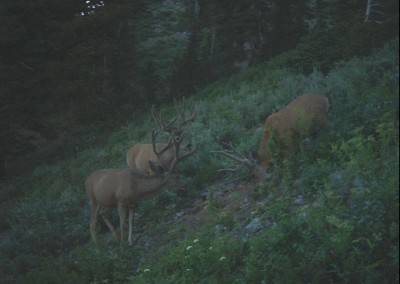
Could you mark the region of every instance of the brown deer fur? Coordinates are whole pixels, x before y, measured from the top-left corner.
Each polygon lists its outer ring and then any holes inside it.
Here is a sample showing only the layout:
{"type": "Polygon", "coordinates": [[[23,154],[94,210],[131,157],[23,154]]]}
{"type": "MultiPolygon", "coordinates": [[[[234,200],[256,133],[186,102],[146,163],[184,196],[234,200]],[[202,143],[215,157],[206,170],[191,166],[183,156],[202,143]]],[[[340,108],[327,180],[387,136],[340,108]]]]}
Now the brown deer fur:
{"type": "Polygon", "coordinates": [[[296,149],[300,141],[315,133],[319,129],[327,126],[327,116],[329,108],[329,103],[326,97],[320,95],[306,94],[295,99],[285,107],[278,112],[269,116],[266,120],[263,133],[258,152],[259,163],[262,168],[267,168],[270,161],[271,152],[272,138],[275,137],[279,147],[284,154],[284,158],[288,158],[296,149]]]}
{"type": "Polygon", "coordinates": [[[226,149],[223,151],[211,151],[214,153],[220,154],[229,158],[237,162],[239,166],[229,169],[218,169],[222,171],[234,172],[241,169],[244,166],[249,168],[252,174],[256,177],[257,181],[262,181],[266,176],[267,170],[273,156],[276,157],[277,151],[283,155],[279,158],[285,159],[289,158],[296,150],[299,144],[302,140],[315,133],[320,128],[327,127],[327,117],[329,109],[329,103],[327,98],[320,95],[310,94],[306,94],[295,99],[282,109],[276,113],[269,116],[266,120],[262,137],[259,147],[258,152],[255,153],[251,151],[249,157],[246,157],[233,147],[232,143],[223,143],[226,149]]]}
{"type": "Polygon", "coordinates": [[[127,163],[130,168],[136,169],[142,173],[148,175],[153,175],[154,173],[149,166],[148,161],[150,160],[159,163],[164,166],[168,167],[173,160],[174,156],[174,148],[170,145],[162,143],[157,143],[156,146],[157,151],[162,151],[166,146],[167,148],[160,155],[161,160],[158,160],[157,156],[154,152],[151,144],[135,144],[128,150],[127,155],[127,163]]]}
{"type": "MultiPolygon", "coordinates": [[[[134,169],[103,169],[97,170],[91,173],[85,182],[87,195],[89,199],[91,210],[90,229],[92,240],[96,242],[95,226],[96,228],[97,215],[101,207],[109,208],[113,208],[117,207],[120,219],[121,241],[123,240],[124,231],[124,227],[127,211],[129,211],[129,234],[128,241],[130,246],[132,243],[133,216],[134,211],[143,198],[156,194],[168,184],[176,180],[176,174],[173,174],[179,162],[184,160],[194,154],[197,150],[197,146],[190,151],[179,156],[180,145],[182,141],[178,135],[173,131],[171,135],[171,141],[174,155],[171,163],[168,168],[157,164],[150,160],[148,162],[151,169],[155,175],[146,175],[134,169]]],[[[156,139],[157,133],[154,129],[152,132],[152,148],[157,160],[160,160],[160,153],[156,148],[156,139]]],[[[113,225],[106,215],[101,215],[115,237],[115,231],[113,225]]]]}
{"type": "MultiPolygon", "coordinates": [[[[129,209],[129,234],[128,241],[130,246],[132,243],[133,213],[143,198],[157,194],[162,189],[176,177],[167,172],[164,173],[164,169],[160,166],[150,162],[152,170],[157,174],[152,176],[144,175],[129,169],[102,169],[94,171],[86,180],[86,190],[91,208],[90,229],[92,240],[96,242],[96,235],[95,230],[98,212],[101,207],[112,208],[117,207],[120,219],[121,243],[124,235],[124,228],[127,212],[129,209]]],[[[100,214],[115,237],[116,234],[113,225],[106,215],[100,214]]]]}

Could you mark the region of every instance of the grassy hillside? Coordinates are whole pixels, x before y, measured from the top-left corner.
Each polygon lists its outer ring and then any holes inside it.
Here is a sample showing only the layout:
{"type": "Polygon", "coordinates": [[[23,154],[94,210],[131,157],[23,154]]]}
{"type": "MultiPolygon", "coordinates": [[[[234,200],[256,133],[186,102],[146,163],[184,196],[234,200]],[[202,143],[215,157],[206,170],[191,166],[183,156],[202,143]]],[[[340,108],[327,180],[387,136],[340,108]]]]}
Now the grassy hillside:
{"type": "MultiPolygon", "coordinates": [[[[111,240],[106,227],[99,221],[100,243],[96,246],[89,242],[89,210],[84,187],[85,176],[97,168],[125,167],[125,153],[132,143],[150,140],[151,129],[156,127],[150,115],[139,121],[133,121],[109,134],[108,142],[101,146],[89,147],[74,158],[38,168],[32,173],[1,184],[0,266],[3,283],[300,283],[395,283],[399,281],[398,267],[399,251],[399,134],[398,130],[399,104],[399,44],[397,39],[368,57],[339,63],[326,75],[316,71],[307,77],[281,67],[283,58],[249,70],[227,81],[215,83],[191,97],[197,108],[197,120],[188,129],[192,142],[201,145],[197,153],[179,166],[186,190],[166,189],[158,196],[142,203],[138,211],[134,232],[135,246],[121,248],[111,240]],[[309,91],[328,96],[331,104],[330,127],[314,140],[312,150],[302,149],[285,164],[274,168],[272,182],[256,188],[245,172],[230,180],[216,170],[229,165],[229,161],[210,155],[209,151],[220,149],[219,142],[232,142],[243,152],[257,148],[265,118],[299,95],[309,91]],[[255,234],[245,227],[253,221],[261,225],[255,234]]],[[[161,107],[166,115],[172,115],[173,104],[161,107]]]]}

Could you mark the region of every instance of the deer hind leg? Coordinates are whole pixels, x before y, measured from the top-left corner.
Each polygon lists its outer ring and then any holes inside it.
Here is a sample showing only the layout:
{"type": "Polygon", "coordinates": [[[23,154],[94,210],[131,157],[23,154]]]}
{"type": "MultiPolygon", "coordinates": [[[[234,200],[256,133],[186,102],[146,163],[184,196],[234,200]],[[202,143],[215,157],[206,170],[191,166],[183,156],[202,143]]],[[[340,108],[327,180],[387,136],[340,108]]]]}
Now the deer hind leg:
{"type": "Polygon", "coordinates": [[[122,245],[124,233],[124,226],[126,218],[127,212],[127,208],[122,205],[123,204],[118,204],[118,209],[120,220],[120,224],[121,238],[120,240],[122,245]]]}
{"type": "Polygon", "coordinates": [[[91,208],[90,225],[90,230],[92,241],[96,242],[96,227],[97,217],[98,211],[100,206],[93,202],[92,204],[91,202],[91,208]]]}
{"type": "Polygon", "coordinates": [[[114,226],[113,226],[108,214],[109,212],[107,208],[101,207],[100,210],[100,214],[102,217],[104,221],[112,233],[114,238],[117,239],[116,231],[115,230],[114,226]]]}

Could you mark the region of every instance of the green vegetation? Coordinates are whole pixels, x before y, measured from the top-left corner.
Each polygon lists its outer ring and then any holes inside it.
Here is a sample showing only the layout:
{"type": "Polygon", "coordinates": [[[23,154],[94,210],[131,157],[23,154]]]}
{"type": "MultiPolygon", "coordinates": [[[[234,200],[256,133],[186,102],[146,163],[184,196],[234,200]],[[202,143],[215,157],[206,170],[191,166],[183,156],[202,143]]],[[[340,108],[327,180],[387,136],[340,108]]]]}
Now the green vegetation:
{"type": "MultiPolygon", "coordinates": [[[[0,178],[20,176],[39,165],[53,163],[75,155],[88,147],[104,143],[110,130],[132,122],[143,121],[151,104],[167,104],[176,98],[193,96],[206,86],[222,79],[227,79],[251,66],[261,65],[273,61],[274,66],[267,78],[261,78],[266,83],[275,78],[276,67],[289,68],[295,73],[308,75],[317,70],[326,75],[332,68],[355,57],[366,56],[399,34],[399,0],[354,1],[332,0],[304,0],[298,1],[278,0],[210,0],[204,1],[168,0],[61,0],[56,3],[52,0],[2,0],[0,7],[0,101],[0,178]],[[371,8],[370,16],[364,20],[367,7],[371,8]]],[[[243,75],[249,83],[258,80],[258,68],[243,75]]],[[[281,96],[270,102],[269,108],[279,108],[281,96]]],[[[246,128],[255,124],[251,116],[246,119],[246,128]]],[[[244,104],[242,111],[251,110],[253,106],[244,104]]],[[[216,95],[227,95],[221,89],[216,95]]],[[[262,117],[270,110],[263,109],[262,117]]],[[[243,88],[239,94],[247,94],[243,88]]]]}
{"type": "MultiPolygon", "coordinates": [[[[281,67],[282,57],[250,69],[225,81],[219,81],[199,91],[191,99],[197,107],[197,120],[189,126],[190,140],[201,145],[197,153],[179,166],[182,180],[188,185],[185,192],[170,188],[141,204],[134,231],[135,242],[133,246],[120,248],[118,244],[111,242],[105,224],[99,225],[100,243],[96,246],[89,241],[89,209],[84,188],[85,177],[93,170],[100,168],[125,167],[125,152],[132,143],[148,140],[154,124],[149,114],[116,129],[101,143],[78,153],[76,157],[45,166],[38,167],[31,173],[1,183],[0,255],[1,281],[5,283],[372,283],[399,283],[399,249],[399,109],[399,43],[398,38],[368,56],[338,63],[325,74],[316,70],[306,76],[281,67]],[[244,171],[237,179],[225,180],[217,173],[217,169],[229,165],[229,161],[211,155],[208,151],[220,149],[219,142],[233,142],[243,153],[258,146],[265,118],[305,92],[313,92],[328,96],[331,103],[330,126],[314,140],[311,151],[301,147],[298,153],[286,163],[274,169],[275,180],[252,192],[252,185],[244,171]],[[255,218],[261,219],[263,227],[257,234],[247,234],[243,228],[255,218]],[[249,192],[247,198],[240,197],[243,192],[249,192]],[[196,202],[203,204],[196,211],[196,202]]],[[[165,113],[170,113],[173,104],[164,106],[165,113]]]]}

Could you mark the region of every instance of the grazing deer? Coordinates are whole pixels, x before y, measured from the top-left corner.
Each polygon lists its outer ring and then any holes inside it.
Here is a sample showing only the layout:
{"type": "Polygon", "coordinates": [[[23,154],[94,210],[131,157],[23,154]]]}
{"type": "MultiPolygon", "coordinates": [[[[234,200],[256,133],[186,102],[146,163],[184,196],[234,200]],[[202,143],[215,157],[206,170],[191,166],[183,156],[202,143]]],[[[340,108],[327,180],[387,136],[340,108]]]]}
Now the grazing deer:
{"type": "MultiPolygon", "coordinates": [[[[178,126],[174,125],[178,117],[175,117],[170,123],[165,123],[162,118],[161,112],[157,115],[154,104],[151,109],[151,114],[161,130],[169,135],[169,143],[156,143],[156,149],[159,153],[158,157],[154,152],[152,144],[135,144],[127,151],[127,163],[130,168],[137,170],[144,174],[151,175],[155,173],[149,166],[148,161],[150,160],[168,167],[172,162],[174,157],[173,140],[178,140],[183,139],[183,127],[189,122],[194,121],[196,114],[193,103],[189,107],[189,117],[186,117],[186,113],[185,98],[183,97],[181,105],[175,102],[175,106],[180,117],[180,120],[178,126]],[[173,133],[175,137],[171,137],[173,133]]],[[[185,147],[189,148],[190,144],[185,147]]]]}
{"type": "Polygon", "coordinates": [[[257,181],[263,181],[274,151],[279,150],[283,153],[281,158],[287,159],[295,152],[300,142],[308,136],[315,134],[318,129],[327,126],[327,116],[329,108],[329,103],[327,98],[321,95],[307,94],[295,99],[285,107],[278,112],[269,116],[266,120],[262,137],[259,147],[258,152],[250,152],[248,158],[243,155],[230,144],[224,143],[226,150],[222,151],[213,151],[211,152],[221,154],[239,163],[236,167],[229,169],[221,169],[218,171],[237,171],[246,166],[250,169],[251,173],[256,177],[257,181]]]}
{"type": "MultiPolygon", "coordinates": [[[[94,242],[96,241],[96,235],[95,231],[98,212],[104,207],[109,208],[116,208],[117,206],[120,220],[121,242],[123,241],[124,227],[127,211],[129,211],[129,229],[128,244],[132,245],[132,236],[134,211],[137,207],[143,198],[157,194],[168,185],[170,185],[176,181],[175,169],[180,162],[194,154],[197,149],[197,147],[179,157],[180,146],[182,139],[174,139],[175,135],[173,130],[172,135],[173,153],[174,155],[172,161],[168,166],[164,165],[160,165],[152,161],[148,161],[150,167],[155,175],[146,175],[132,169],[102,169],[94,171],[86,180],[86,191],[88,196],[91,209],[90,226],[91,237],[94,242]]],[[[152,146],[155,154],[160,161],[159,153],[156,148],[156,141],[157,132],[153,129],[152,136],[152,146]]],[[[109,218],[100,211],[102,217],[114,236],[116,236],[115,230],[109,218]]]]}

